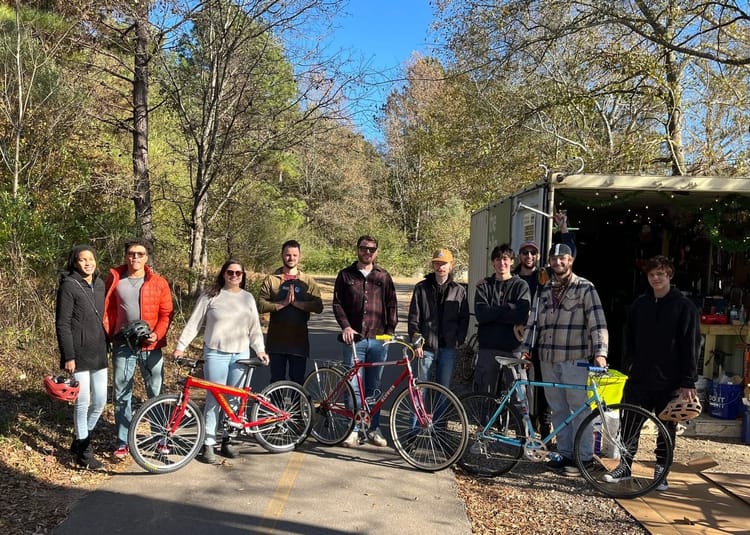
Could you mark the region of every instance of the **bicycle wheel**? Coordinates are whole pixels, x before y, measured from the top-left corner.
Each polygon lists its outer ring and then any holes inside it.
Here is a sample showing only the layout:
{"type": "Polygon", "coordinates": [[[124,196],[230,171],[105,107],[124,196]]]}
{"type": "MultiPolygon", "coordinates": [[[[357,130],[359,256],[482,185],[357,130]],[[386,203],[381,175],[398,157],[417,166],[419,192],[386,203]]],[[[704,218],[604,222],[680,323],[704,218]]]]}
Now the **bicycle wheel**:
{"type": "Polygon", "coordinates": [[[633,498],[641,496],[656,488],[666,476],[671,466],[673,453],[672,442],[666,427],[656,416],[640,407],[627,404],[615,404],[607,407],[605,413],[598,407],[585,419],[576,436],[574,446],[576,461],[583,477],[598,490],[612,498],[633,498]],[[593,443],[593,434],[590,427],[598,417],[601,424],[601,451],[589,462],[582,458],[581,451],[585,441],[593,443]]]}
{"type": "Polygon", "coordinates": [[[312,424],[310,434],[321,443],[327,445],[334,445],[339,443],[349,436],[354,426],[354,390],[348,382],[342,382],[343,374],[334,368],[321,368],[310,373],[303,384],[303,388],[310,398],[313,411],[312,424]]]}
{"type": "Polygon", "coordinates": [[[312,413],[311,405],[306,394],[298,384],[290,381],[281,381],[270,384],[259,394],[272,404],[274,408],[264,406],[259,402],[253,404],[250,413],[250,420],[254,422],[267,419],[269,423],[258,426],[254,436],[262,447],[271,452],[278,453],[292,450],[306,439],[310,429],[312,413]],[[278,411],[288,412],[288,417],[281,417],[278,411]]]}
{"type": "Polygon", "coordinates": [[[403,459],[416,468],[428,471],[437,471],[448,467],[460,458],[466,446],[467,438],[467,429],[466,416],[458,398],[450,390],[439,384],[421,381],[417,386],[427,421],[421,426],[418,418],[414,400],[408,388],[404,390],[397,396],[391,409],[390,432],[396,449],[403,459]]]}
{"type": "Polygon", "coordinates": [[[178,395],[166,394],[149,399],[143,403],[132,419],[128,435],[128,445],[135,462],[144,469],[152,473],[166,473],[173,472],[183,467],[196,456],[205,439],[205,425],[202,412],[192,400],[188,401],[185,411],[173,432],[169,433],[176,413],[180,407],[178,395]]]}
{"type": "Polygon", "coordinates": [[[493,422],[490,432],[498,437],[494,439],[487,437],[477,439],[478,433],[484,429],[486,425],[495,414],[500,404],[500,400],[488,394],[471,394],[460,399],[467,415],[469,435],[468,446],[458,464],[468,472],[481,477],[492,477],[509,471],[517,465],[523,454],[524,450],[525,436],[523,432],[523,419],[515,406],[508,404],[504,406],[493,422]],[[501,439],[506,439],[514,443],[501,442],[501,439]]]}

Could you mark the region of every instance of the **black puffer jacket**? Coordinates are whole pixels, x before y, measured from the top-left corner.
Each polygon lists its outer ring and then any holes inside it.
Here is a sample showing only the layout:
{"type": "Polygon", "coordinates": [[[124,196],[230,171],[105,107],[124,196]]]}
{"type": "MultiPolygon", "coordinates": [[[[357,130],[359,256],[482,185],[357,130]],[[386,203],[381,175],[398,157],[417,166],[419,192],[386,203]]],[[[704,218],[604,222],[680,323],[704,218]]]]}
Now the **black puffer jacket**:
{"type": "Polygon", "coordinates": [[[650,286],[647,292],[636,299],[629,310],[626,332],[625,370],[629,377],[629,382],[645,390],[654,391],[668,391],[680,388],[695,388],[696,372],[701,340],[698,311],[694,304],[674,287],[662,298],[656,299],[650,286]]]}
{"type": "Polygon", "coordinates": [[[70,274],[66,273],[61,275],[57,296],[56,311],[56,331],[61,358],[59,367],[64,368],[66,361],[76,359],[76,371],[92,371],[107,368],[107,343],[102,318],[104,306],[105,286],[103,281],[94,275],[92,287],[85,281],[78,272],[70,274]]]}

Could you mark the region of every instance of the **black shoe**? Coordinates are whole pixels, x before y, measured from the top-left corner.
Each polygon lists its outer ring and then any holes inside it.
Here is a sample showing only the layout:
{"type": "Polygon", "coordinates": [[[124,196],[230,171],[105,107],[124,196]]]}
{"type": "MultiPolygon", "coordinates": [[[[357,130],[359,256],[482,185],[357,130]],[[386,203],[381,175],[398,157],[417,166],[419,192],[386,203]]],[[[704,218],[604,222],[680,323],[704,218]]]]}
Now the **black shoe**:
{"type": "Polygon", "coordinates": [[[213,445],[204,445],[199,455],[201,461],[207,464],[214,464],[216,461],[216,456],[214,450],[213,445]]]}
{"type": "Polygon", "coordinates": [[[558,471],[565,470],[566,467],[574,467],[575,465],[574,461],[562,456],[558,456],[557,458],[551,459],[545,463],[546,467],[551,470],[558,471]]]}
{"type": "Polygon", "coordinates": [[[75,454],[73,455],[78,455],[80,440],[75,438],[74,438],[69,449],[70,453],[75,454]]]}
{"type": "Polygon", "coordinates": [[[231,444],[231,441],[229,437],[224,437],[222,441],[220,452],[222,456],[232,459],[239,457],[239,447],[231,444]]]}
{"type": "Polygon", "coordinates": [[[93,453],[93,450],[90,443],[90,437],[78,441],[78,448],[76,458],[76,463],[81,467],[92,470],[98,470],[104,467],[103,463],[96,459],[93,453]]]}

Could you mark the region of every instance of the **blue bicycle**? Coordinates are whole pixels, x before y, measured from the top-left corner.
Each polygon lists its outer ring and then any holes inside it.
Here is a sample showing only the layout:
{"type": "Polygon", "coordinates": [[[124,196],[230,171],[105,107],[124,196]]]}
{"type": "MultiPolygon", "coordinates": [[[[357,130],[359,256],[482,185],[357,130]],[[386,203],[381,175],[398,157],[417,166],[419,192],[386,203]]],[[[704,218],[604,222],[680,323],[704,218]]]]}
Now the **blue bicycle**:
{"type": "Polygon", "coordinates": [[[538,437],[529,414],[526,387],[536,387],[588,390],[590,397],[562,422],[561,428],[571,424],[576,417],[584,412],[588,414],[577,432],[574,442],[575,461],[583,477],[598,490],[609,496],[617,498],[634,498],[645,494],[656,488],[665,479],[672,464],[673,449],[671,439],[665,426],[655,415],[637,406],[626,404],[607,405],[600,395],[597,382],[607,375],[607,369],[588,365],[590,381],[588,385],[531,381],[525,378],[525,368],[530,363],[522,359],[497,356],[496,360],[502,366],[511,369],[513,381],[508,391],[498,398],[488,394],[471,394],[461,399],[469,424],[469,444],[458,464],[467,471],[478,476],[491,477],[508,472],[522,460],[542,463],[550,454],[549,444],[561,429],[554,429],[548,436],[538,437]],[[581,459],[581,447],[586,441],[594,444],[594,459],[581,459]]]}

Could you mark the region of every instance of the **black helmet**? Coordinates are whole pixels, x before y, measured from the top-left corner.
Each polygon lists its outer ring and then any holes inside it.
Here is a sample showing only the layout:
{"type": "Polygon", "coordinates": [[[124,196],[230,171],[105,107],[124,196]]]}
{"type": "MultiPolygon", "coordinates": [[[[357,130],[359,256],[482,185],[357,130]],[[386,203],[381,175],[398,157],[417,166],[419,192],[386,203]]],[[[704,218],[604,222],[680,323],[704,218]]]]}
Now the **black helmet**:
{"type": "Polygon", "coordinates": [[[140,319],[129,322],[121,329],[120,334],[123,338],[130,349],[134,351],[140,349],[147,338],[149,337],[152,332],[148,323],[140,319]]]}

